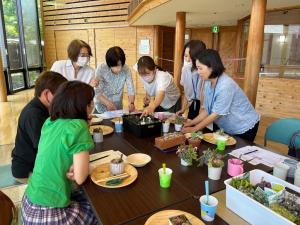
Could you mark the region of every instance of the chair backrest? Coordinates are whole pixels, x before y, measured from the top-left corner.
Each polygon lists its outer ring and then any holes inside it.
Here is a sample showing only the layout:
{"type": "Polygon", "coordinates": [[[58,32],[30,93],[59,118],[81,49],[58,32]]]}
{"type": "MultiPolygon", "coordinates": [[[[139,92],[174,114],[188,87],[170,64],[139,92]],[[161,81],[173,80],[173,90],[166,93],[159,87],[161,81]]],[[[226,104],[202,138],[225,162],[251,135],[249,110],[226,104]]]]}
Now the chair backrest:
{"type": "Polygon", "coordinates": [[[17,225],[18,219],[17,209],[11,199],[1,191],[0,192],[0,225],[11,225],[9,224],[17,225]]]}
{"type": "Polygon", "coordinates": [[[283,118],[285,119],[280,119],[276,121],[275,121],[267,127],[265,134],[265,146],[267,141],[268,140],[269,140],[283,144],[288,145],[289,145],[291,137],[296,131],[300,131],[300,119],[292,118],[283,118]]]}

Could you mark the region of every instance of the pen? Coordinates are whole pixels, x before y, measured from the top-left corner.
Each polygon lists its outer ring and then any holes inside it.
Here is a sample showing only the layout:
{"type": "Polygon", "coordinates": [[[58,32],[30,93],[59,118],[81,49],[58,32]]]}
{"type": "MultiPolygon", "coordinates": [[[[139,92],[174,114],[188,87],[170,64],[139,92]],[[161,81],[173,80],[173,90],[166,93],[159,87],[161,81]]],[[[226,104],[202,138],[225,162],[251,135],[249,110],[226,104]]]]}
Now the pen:
{"type": "Polygon", "coordinates": [[[242,154],[244,155],[246,155],[259,151],[257,149],[252,151],[242,154]]]}

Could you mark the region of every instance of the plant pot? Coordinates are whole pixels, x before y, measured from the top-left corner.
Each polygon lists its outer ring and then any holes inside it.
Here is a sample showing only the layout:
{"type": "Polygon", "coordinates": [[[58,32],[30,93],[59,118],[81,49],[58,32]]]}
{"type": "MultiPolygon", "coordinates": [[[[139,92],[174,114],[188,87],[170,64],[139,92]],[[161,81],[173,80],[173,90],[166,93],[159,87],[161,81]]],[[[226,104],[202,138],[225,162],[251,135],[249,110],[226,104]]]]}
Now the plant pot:
{"type": "Polygon", "coordinates": [[[182,124],[175,124],[175,131],[180,132],[182,127],[182,124]]]}
{"type": "Polygon", "coordinates": [[[189,163],[182,159],[181,160],[181,165],[186,166],[191,166],[192,164],[193,163],[189,163]]]}
{"type": "Polygon", "coordinates": [[[222,167],[208,167],[208,178],[214,180],[219,180],[221,177],[222,167]]]}
{"type": "Polygon", "coordinates": [[[201,139],[199,138],[194,139],[190,138],[188,139],[188,143],[194,147],[195,147],[199,148],[201,141],[201,139]]]}

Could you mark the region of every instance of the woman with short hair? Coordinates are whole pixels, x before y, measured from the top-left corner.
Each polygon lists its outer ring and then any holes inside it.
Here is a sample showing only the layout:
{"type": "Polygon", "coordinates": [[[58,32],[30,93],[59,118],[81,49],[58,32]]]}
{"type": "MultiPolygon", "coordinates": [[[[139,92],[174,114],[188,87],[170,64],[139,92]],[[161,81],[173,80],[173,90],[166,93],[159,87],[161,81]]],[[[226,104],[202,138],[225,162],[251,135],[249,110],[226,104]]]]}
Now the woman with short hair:
{"type": "Polygon", "coordinates": [[[245,94],[238,85],[231,77],[224,73],[225,72],[225,68],[217,51],[210,49],[201,51],[196,57],[196,64],[199,73],[205,82],[204,101],[204,106],[201,110],[199,115],[194,119],[186,122],[182,131],[185,133],[198,131],[209,125],[211,129],[214,122],[218,127],[223,129],[227,134],[238,136],[252,142],[254,141],[258,128],[260,119],[260,115],[255,110],[245,94]]]}
{"type": "Polygon", "coordinates": [[[128,98],[128,103],[129,111],[134,111],[135,109],[134,100],[135,102],[135,92],[131,72],[129,68],[125,63],[126,59],[123,49],[117,46],[115,46],[108,49],[105,56],[106,62],[101,63],[96,70],[96,79],[99,80],[99,85],[95,87],[96,95],[96,102],[95,106],[98,113],[102,113],[108,111],[123,109],[123,98],[124,86],[126,82],[128,98]]]}
{"type": "Polygon", "coordinates": [[[76,39],[71,41],[67,49],[68,56],[68,60],[61,60],[57,61],[52,65],[51,70],[57,72],[61,74],[70,81],[74,80],[78,80],[89,84],[94,87],[99,83],[97,79],[95,79],[95,73],[93,68],[88,65],[90,58],[92,55],[91,47],[85,42],[82,40],[76,39]]]}

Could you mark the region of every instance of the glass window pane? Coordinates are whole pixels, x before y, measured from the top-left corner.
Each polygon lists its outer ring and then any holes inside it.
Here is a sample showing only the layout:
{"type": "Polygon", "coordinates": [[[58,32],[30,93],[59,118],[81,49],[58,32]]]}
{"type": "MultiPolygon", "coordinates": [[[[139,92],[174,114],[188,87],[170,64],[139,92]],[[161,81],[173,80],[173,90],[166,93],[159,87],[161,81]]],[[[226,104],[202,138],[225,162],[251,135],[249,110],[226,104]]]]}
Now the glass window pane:
{"type": "Polygon", "coordinates": [[[16,7],[16,0],[2,0],[3,4],[3,9],[5,26],[7,41],[8,47],[8,51],[10,66],[11,69],[19,69],[23,67],[21,58],[22,52],[22,51],[19,38],[19,33],[17,16],[16,7]]]}
{"type": "Polygon", "coordinates": [[[25,86],[24,82],[24,78],[23,73],[13,73],[11,74],[12,82],[13,90],[18,90],[16,89],[24,88],[25,86]]]}
{"type": "Polygon", "coordinates": [[[35,85],[35,82],[39,74],[39,71],[29,71],[29,80],[30,86],[31,86],[35,85]]]}
{"type": "Polygon", "coordinates": [[[22,13],[24,32],[26,51],[26,52],[28,67],[38,67],[41,65],[40,46],[38,35],[38,25],[39,27],[38,21],[36,1],[30,0],[23,0],[21,1],[22,7],[22,13]]]}

